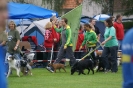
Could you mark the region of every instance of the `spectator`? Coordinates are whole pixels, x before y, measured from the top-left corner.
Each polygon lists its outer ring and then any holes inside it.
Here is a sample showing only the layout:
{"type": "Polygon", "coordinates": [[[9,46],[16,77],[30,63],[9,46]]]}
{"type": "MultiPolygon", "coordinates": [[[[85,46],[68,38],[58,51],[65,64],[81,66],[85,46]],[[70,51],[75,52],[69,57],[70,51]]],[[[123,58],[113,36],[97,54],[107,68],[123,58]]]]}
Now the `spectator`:
{"type": "Polygon", "coordinates": [[[21,51],[19,47],[20,40],[20,36],[18,31],[16,30],[16,26],[14,22],[15,21],[10,21],[8,25],[8,26],[10,30],[8,33],[8,37],[6,38],[8,38],[7,43],[7,48],[8,46],[6,56],[7,59],[8,55],[13,54],[14,55],[16,59],[21,59],[20,54],[21,51]]]}
{"type": "MultiPolygon", "coordinates": [[[[80,59],[83,55],[83,52],[79,52],[80,50],[80,47],[84,39],[84,29],[83,25],[80,25],[80,28],[78,32],[78,37],[75,51],[76,51],[74,54],[76,59],[80,59]]],[[[84,46],[81,50],[84,50],[85,48],[84,46]]]]}
{"type": "Polygon", "coordinates": [[[95,31],[95,32],[97,36],[99,42],[100,40],[100,30],[96,25],[95,26],[96,22],[94,19],[90,19],[89,21],[92,27],[93,31],[95,31]]]}
{"type": "MultiPolygon", "coordinates": [[[[7,4],[6,0],[0,0],[0,30],[2,33],[4,29],[5,29],[7,17],[7,4]]],[[[0,45],[0,87],[3,88],[7,88],[6,78],[4,74],[5,72],[4,60],[5,56],[4,57],[3,51],[4,51],[2,47],[0,45]]],[[[3,46],[3,42],[1,45],[3,46]]],[[[1,38],[1,37],[0,36],[0,38],[1,38]]],[[[3,40],[3,39],[2,38],[2,40],[3,40]]],[[[4,40],[5,42],[5,39],[4,40]]],[[[2,41],[1,40],[1,42],[2,42],[2,41]]]]}
{"type": "Polygon", "coordinates": [[[122,54],[123,52],[122,61],[122,66],[123,70],[122,68],[123,76],[123,88],[133,88],[133,38],[132,40],[133,34],[133,30],[129,30],[126,34],[124,39],[122,43],[122,54]]]}
{"type": "Polygon", "coordinates": [[[116,32],[114,26],[113,28],[113,24],[112,21],[109,17],[105,22],[106,27],[104,35],[105,39],[102,43],[104,45],[104,49],[102,53],[103,60],[105,68],[105,74],[109,69],[109,65],[108,58],[109,54],[111,57],[110,57],[112,62],[112,66],[111,69],[112,73],[116,73],[118,71],[117,64],[117,56],[118,42],[116,38],[116,32]]]}
{"type": "Polygon", "coordinates": [[[114,22],[114,27],[116,30],[116,36],[119,43],[119,48],[121,51],[121,47],[122,41],[124,37],[124,28],[122,22],[122,15],[118,14],[116,17],[116,22],[114,22]]]}
{"type": "Polygon", "coordinates": [[[110,16],[110,18],[114,24],[115,21],[115,17],[114,16],[110,16]]]}
{"type": "MultiPolygon", "coordinates": [[[[85,44],[86,46],[88,51],[87,52],[87,53],[90,52],[91,49],[95,49],[96,48],[97,38],[96,34],[93,30],[91,24],[84,24],[84,28],[86,31],[84,38],[84,40],[81,46],[80,45],[80,50],[85,44]]],[[[94,51],[92,54],[91,52],[91,58],[94,60],[96,60],[94,51]]]]}
{"type": "MultiPolygon", "coordinates": [[[[61,33],[61,36],[62,44],[58,53],[56,61],[53,63],[55,64],[60,62],[63,58],[65,54],[65,52],[70,60],[70,66],[73,66],[76,61],[72,50],[72,45],[73,47],[72,42],[71,31],[70,26],[67,25],[68,20],[66,18],[62,18],[62,26],[59,30],[56,26],[54,27],[57,32],[61,33]]],[[[47,69],[52,72],[53,72],[51,69],[51,67],[48,68],[47,66],[47,69]]]]}

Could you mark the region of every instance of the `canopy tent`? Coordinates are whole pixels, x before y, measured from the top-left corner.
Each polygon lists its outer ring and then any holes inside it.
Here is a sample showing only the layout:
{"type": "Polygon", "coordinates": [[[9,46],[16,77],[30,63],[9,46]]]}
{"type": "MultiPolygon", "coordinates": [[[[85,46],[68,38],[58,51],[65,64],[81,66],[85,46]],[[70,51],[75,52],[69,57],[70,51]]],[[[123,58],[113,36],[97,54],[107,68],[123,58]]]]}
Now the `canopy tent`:
{"type": "Polygon", "coordinates": [[[11,3],[8,3],[9,14],[9,18],[12,19],[24,19],[39,18],[49,18],[53,16],[54,15],[59,16],[57,15],[59,14],[54,11],[50,10],[37,6],[30,4],[24,4],[9,2],[11,3]]]}
{"type": "Polygon", "coordinates": [[[96,16],[92,17],[98,21],[103,21],[110,17],[109,15],[105,14],[100,14],[98,15],[94,15],[96,16]]]}
{"type": "Polygon", "coordinates": [[[30,26],[25,29],[24,30],[23,32],[24,36],[36,36],[38,43],[38,44],[42,44],[44,41],[44,37],[45,31],[44,26],[45,28],[46,23],[50,21],[49,17],[48,19],[46,19],[38,21],[33,21],[33,22],[30,26]]]}

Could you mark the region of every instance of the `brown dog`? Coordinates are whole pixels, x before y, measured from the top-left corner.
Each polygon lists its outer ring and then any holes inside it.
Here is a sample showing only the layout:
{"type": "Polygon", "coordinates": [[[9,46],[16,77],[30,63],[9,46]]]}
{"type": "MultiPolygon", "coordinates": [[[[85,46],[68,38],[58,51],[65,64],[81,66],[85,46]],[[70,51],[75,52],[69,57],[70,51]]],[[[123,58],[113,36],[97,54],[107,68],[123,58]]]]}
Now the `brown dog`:
{"type": "Polygon", "coordinates": [[[66,72],[64,64],[59,63],[53,64],[54,63],[49,63],[49,66],[52,66],[54,69],[54,73],[56,73],[56,70],[59,69],[59,73],[61,68],[66,72]]]}

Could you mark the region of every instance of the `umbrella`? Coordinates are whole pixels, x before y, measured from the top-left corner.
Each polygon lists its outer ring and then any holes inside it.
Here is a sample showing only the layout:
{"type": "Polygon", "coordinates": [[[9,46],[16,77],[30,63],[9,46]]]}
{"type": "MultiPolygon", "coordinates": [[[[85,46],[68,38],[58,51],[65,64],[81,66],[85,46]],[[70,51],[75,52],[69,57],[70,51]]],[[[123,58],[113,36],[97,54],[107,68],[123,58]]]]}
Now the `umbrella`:
{"type": "Polygon", "coordinates": [[[109,15],[105,14],[99,14],[101,15],[97,15],[92,18],[96,19],[98,21],[103,21],[110,17],[109,15]]]}

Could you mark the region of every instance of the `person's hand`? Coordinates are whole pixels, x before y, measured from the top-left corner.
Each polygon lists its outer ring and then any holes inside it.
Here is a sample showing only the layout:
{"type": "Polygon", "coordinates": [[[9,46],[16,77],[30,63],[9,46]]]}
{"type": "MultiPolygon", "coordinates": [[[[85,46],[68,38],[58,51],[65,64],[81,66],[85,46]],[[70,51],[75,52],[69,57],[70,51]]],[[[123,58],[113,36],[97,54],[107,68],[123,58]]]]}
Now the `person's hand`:
{"type": "Polygon", "coordinates": [[[83,46],[80,46],[79,50],[81,50],[83,46]]]}
{"type": "Polygon", "coordinates": [[[14,48],[15,52],[16,51],[18,47],[16,45],[14,48]]]}
{"type": "Polygon", "coordinates": [[[64,49],[68,48],[66,47],[68,46],[64,45],[64,49]]]}
{"type": "Polygon", "coordinates": [[[54,42],[57,42],[57,40],[58,39],[54,38],[54,42]]]}
{"type": "Polygon", "coordinates": [[[52,26],[54,27],[54,29],[58,27],[56,25],[52,26]]]}
{"type": "Polygon", "coordinates": [[[104,45],[106,42],[107,41],[104,41],[100,44],[104,45]]]}

